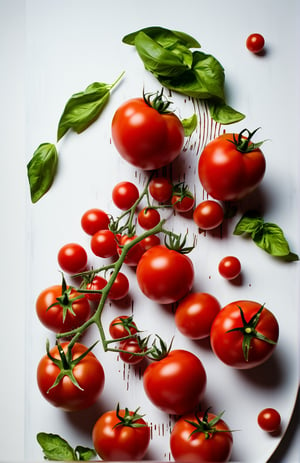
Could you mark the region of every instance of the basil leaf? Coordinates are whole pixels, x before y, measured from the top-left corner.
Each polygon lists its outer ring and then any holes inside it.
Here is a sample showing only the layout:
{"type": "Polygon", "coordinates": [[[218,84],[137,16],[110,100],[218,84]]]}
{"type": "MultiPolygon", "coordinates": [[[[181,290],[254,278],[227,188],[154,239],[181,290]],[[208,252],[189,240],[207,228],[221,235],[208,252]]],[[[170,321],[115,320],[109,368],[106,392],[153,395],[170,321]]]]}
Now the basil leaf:
{"type": "Polygon", "coordinates": [[[44,143],[39,145],[39,146],[34,153],[32,158],[27,165],[27,173],[30,187],[31,199],[34,204],[48,191],[52,184],[56,174],[58,163],[58,154],[55,145],[48,143],[44,143]]]}
{"type": "Polygon", "coordinates": [[[274,256],[287,256],[290,252],[289,246],[287,241],[281,228],[275,224],[271,223],[265,223],[262,230],[261,230],[253,236],[253,240],[255,244],[264,250],[268,253],[274,256]]]}
{"type": "Polygon", "coordinates": [[[197,127],[198,121],[197,115],[195,113],[189,118],[188,118],[181,120],[184,130],[184,134],[186,138],[187,137],[191,135],[197,127]]]}
{"type": "Polygon", "coordinates": [[[126,35],[123,37],[122,42],[131,45],[135,45],[135,39],[139,32],[143,32],[151,38],[159,43],[163,47],[168,48],[172,48],[176,44],[180,44],[187,48],[200,48],[199,42],[189,35],[183,32],[168,29],[158,26],[150,26],[152,27],[147,27],[126,35]]]}
{"type": "Polygon", "coordinates": [[[72,461],[77,460],[76,456],[72,448],[66,440],[62,439],[59,435],[53,434],[49,434],[41,432],[37,434],[37,440],[42,448],[44,454],[44,458],[48,460],[59,461],[72,461]]]}
{"type": "Polygon", "coordinates": [[[209,100],[208,105],[211,117],[215,121],[225,125],[241,121],[245,118],[245,115],[241,113],[229,106],[223,101],[209,100]]]}
{"type": "Polygon", "coordinates": [[[264,221],[262,217],[256,215],[252,212],[247,212],[249,213],[244,214],[237,224],[236,224],[235,228],[233,232],[234,235],[241,235],[245,233],[247,233],[253,236],[261,230],[262,230],[264,223],[264,221]]]}
{"type": "Polygon", "coordinates": [[[96,457],[97,454],[96,453],[94,449],[87,448],[82,446],[77,446],[75,449],[75,451],[78,456],[78,460],[83,461],[91,461],[92,458],[96,457]]]}

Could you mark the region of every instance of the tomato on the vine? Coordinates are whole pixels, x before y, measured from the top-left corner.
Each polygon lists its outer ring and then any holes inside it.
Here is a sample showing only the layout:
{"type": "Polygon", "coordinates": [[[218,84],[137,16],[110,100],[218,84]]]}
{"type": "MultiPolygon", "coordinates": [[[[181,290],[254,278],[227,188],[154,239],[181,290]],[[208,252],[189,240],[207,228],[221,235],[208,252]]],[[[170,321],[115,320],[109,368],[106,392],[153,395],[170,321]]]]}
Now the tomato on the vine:
{"type": "Polygon", "coordinates": [[[249,35],[246,40],[246,45],[247,49],[253,53],[259,53],[263,50],[265,43],[264,37],[261,34],[257,33],[253,33],[249,35]]]}
{"type": "Polygon", "coordinates": [[[254,190],[262,180],[265,172],[266,165],[264,156],[260,148],[261,143],[254,143],[250,140],[256,131],[251,133],[246,129],[238,134],[225,133],[208,143],[201,154],[198,165],[198,171],[200,182],[207,193],[215,199],[223,201],[228,201],[239,200],[254,190]],[[243,135],[247,132],[247,136],[243,135]]]}
{"type": "Polygon", "coordinates": [[[149,97],[131,99],[120,106],[115,113],[112,122],[112,138],[119,153],[126,161],[135,166],[144,170],[155,170],[171,163],[181,152],[184,141],[184,131],[183,126],[179,118],[173,113],[168,110],[169,102],[163,101],[162,92],[152,99],[149,97]]]}
{"type": "Polygon", "coordinates": [[[136,365],[140,363],[144,360],[145,347],[143,346],[141,341],[136,337],[133,337],[128,339],[121,341],[119,345],[120,352],[119,353],[120,359],[124,362],[129,364],[136,365]],[[137,354],[144,354],[142,355],[135,355],[137,354]]]}
{"type": "MultiPolygon", "coordinates": [[[[124,263],[128,265],[133,267],[137,266],[138,263],[143,254],[144,254],[145,250],[141,244],[141,242],[139,242],[130,248],[126,255],[124,259],[124,263]]],[[[122,235],[122,236],[118,238],[118,242],[117,249],[118,254],[121,255],[122,251],[122,247],[134,240],[138,236],[136,235],[132,236],[122,235]]]]}
{"type": "Polygon", "coordinates": [[[188,212],[192,210],[195,204],[195,200],[194,197],[187,187],[184,183],[178,183],[180,184],[174,186],[171,201],[174,210],[180,213],[184,213],[188,212]]]}
{"type": "Polygon", "coordinates": [[[122,181],[115,185],[112,191],[112,199],[115,205],[120,209],[124,211],[130,209],[139,198],[139,191],[135,184],[131,182],[127,181],[122,181]]]}
{"type": "Polygon", "coordinates": [[[141,245],[144,251],[146,251],[152,247],[159,245],[161,242],[160,237],[157,235],[153,234],[146,237],[140,241],[140,245],[141,245]]]}
{"type": "Polygon", "coordinates": [[[160,215],[157,209],[149,207],[144,207],[138,214],[138,222],[141,227],[146,230],[148,230],[156,226],[160,221],[160,215]]]}
{"type": "Polygon", "coordinates": [[[193,219],[196,225],[202,230],[211,230],[216,228],[221,225],[224,219],[224,210],[220,203],[216,201],[212,200],[205,200],[198,204],[195,208],[193,212],[193,219]]]}
{"type": "Polygon", "coordinates": [[[118,316],[111,321],[109,327],[109,332],[112,338],[115,339],[119,339],[128,336],[133,335],[138,332],[137,331],[137,327],[132,317],[128,316],[118,316]]]}
{"type": "Polygon", "coordinates": [[[211,329],[210,338],[212,350],[219,359],[226,364],[234,368],[241,369],[249,369],[264,363],[272,354],[276,346],[279,335],[279,326],[274,314],[263,305],[257,302],[248,300],[238,300],[227,305],[221,310],[214,320],[211,329]]]}
{"type": "Polygon", "coordinates": [[[103,229],[105,230],[100,230],[93,235],[91,239],[91,244],[90,242],[92,252],[98,257],[107,258],[115,256],[117,253],[117,244],[114,233],[108,229],[103,229]]]}
{"type": "MultiPolygon", "coordinates": [[[[96,275],[91,282],[86,284],[86,289],[90,291],[99,291],[103,289],[106,285],[108,281],[104,278],[98,275],[96,275]]],[[[87,291],[86,296],[90,301],[97,302],[99,302],[101,298],[101,293],[94,293],[92,292],[88,293],[87,291]]]]}
{"type": "Polygon", "coordinates": [[[129,289],[129,281],[127,276],[123,273],[119,271],[110,289],[108,294],[108,298],[111,300],[120,300],[124,298],[128,295],[129,289]]]}
{"type": "Polygon", "coordinates": [[[262,429],[267,432],[274,432],[280,430],[281,418],[280,414],[276,409],[272,408],[265,408],[259,412],[257,419],[258,424],[261,428],[262,429]]]}
{"type": "Polygon", "coordinates": [[[150,299],[162,304],[168,304],[176,302],[188,293],[192,287],[194,279],[194,270],[192,261],[188,256],[174,250],[169,249],[163,245],[159,245],[151,248],[144,253],[139,262],[137,268],[136,273],[138,284],[142,292],[150,299]]]}
{"type": "Polygon", "coordinates": [[[57,257],[59,265],[63,271],[72,274],[78,273],[86,269],[88,259],[87,254],[84,248],[80,244],[74,243],[68,243],[61,247],[58,253],[57,257]]]}
{"type": "Polygon", "coordinates": [[[236,278],[240,275],[241,269],[241,265],[240,261],[237,257],[233,256],[227,256],[223,258],[222,258],[220,262],[219,261],[218,270],[219,272],[222,277],[228,280],[232,280],[236,278]]]}
{"type": "Polygon", "coordinates": [[[164,203],[170,200],[172,195],[173,187],[172,183],[171,182],[168,178],[164,177],[156,177],[152,179],[151,180],[149,184],[149,192],[152,197],[157,201],[161,203],[164,203]]]}
{"type": "Polygon", "coordinates": [[[110,221],[108,214],[104,211],[97,208],[93,208],[88,210],[82,215],[81,222],[82,229],[89,235],[94,235],[98,230],[108,229],[110,221]]]}

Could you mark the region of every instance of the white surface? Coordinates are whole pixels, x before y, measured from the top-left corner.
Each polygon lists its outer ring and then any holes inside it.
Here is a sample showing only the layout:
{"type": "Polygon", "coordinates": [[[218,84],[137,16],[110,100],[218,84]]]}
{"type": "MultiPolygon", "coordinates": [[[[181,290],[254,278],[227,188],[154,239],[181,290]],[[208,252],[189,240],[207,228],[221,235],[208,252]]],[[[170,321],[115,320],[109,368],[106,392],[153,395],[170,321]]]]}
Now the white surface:
{"type": "MultiPolygon", "coordinates": [[[[188,32],[200,41],[203,51],[213,53],[224,65],[230,104],[247,114],[245,122],[229,127],[237,129],[262,127],[259,136],[272,140],[264,145],[268,168],[261,192],[268,219],[282,225],[293,250],[299,253],[299,170],[297,132],[299,125],[299,60],[297,53],[299,14],[296,1],[290,1],[288,10],[283,2],[253,1],[245,16],[238,1],[192,1],[183,16],[181,2],[151,2],[151,10],[141,1],[107,3],[96,1],[0,1],[1,11],[1,57],[7,65],[1,75],[1,93],[4,110],[1,115],[3,168],[1,181],[3,262],[1,268],[1,280],[4,290],[5,330],[0,339],[11,358],[2,359],[8,370],[2,381],[0,460],[41,460],[41,452],[34,439],[38,431],[58,432],[73,443],[90,444],[89,430],[100,409],[70,416],[52,408],[40,397],[35,384],[35,365],[43,353],[47,334],[36,320],[33,308],[37,293],[58,277],[55,257],[58,247],[66,241],[77,240],[88,246],[88,241],[80,229],[79,220],[82,212],[95,204],[111,211],[110,192],[113,180],[133,179],[141,185],[143,178],[119,158],[110,142],[109,121],[115,109],[123,100],[141,93],[143,85],[158,85],[145,72],[134,51],[120,42],[123,35],[138,28],[159,23],[164,26],[188,32]],[[29,201],[25,166],[38,144],[45,141],[54,142],[57,122],[67,98],[96,80],[112,82],[125,69],[127,74],[99,121],[79,136],[69,134],[60,144],[60,171],[53,187],[46,197],[32,207],[29,201]],[[263,57],[252,56],[245,50],[244,41],[248,33],[262,31],[267,43],[267,54],[263,57]],[[85,188],[77,188],[75,179],[84,176],[85,188]],[[101,159],[111,159],[104,170],[101,159]],[[24,253],[28,258],[25,269],[24,253]],[[26,233],[24,210],[26,205],[26,233]]],[[[232,428],[242,430],[235,438],[234,461],[265,462],[281,439],[265,435],[256,427],[255,418],[259,409],[272,404],[282,413],[284,431],[291,415],[299,377],[297,355],[299,320],[296,314],[299,306],[299,264],[280,264],[247,241],[231,237],[229,228],[228,235],[216,244],[216,238],[198,237],[199,249],[195,255],[195,266],[199,272],[196,283],[201,289],[214,292],[223,304],[242,297],[264,301],[278,317],[281,328],[280,341],[275,355],[265,368],[245,373],[233,371],[219,364],[208,349],[189,343],[176,334],[175,346],[189,345],[200,355],[208,374],[207,402],[217,410],[226,409],[226,418],[232,428]],[[216,272],[216,263],[228,249],[241,257],[244,270],[243,284],[237,287],[220,280],[216,272]]],[[[135,406],[140,393],[137,377],[120,365],[109,381],[115,394],[105,391],[104,400],[112,406],[117,394],[127,400],[126,406],[135,406]]],[[[150,419],[158,423],[156,441],[148,458],[168,458],[168,447],[161,435],[162,425],[168,430],[169,422],[144,399],[142,409],[150,419]]],[[[142,324],[148,318],[149,329],[157,331],[154,314],[165,319],[163,333],[171,337],[175,329],[166,313],[151,305],[148,317],[140,309],[138,292],[133,289],[135,314],[142,324]]],[[[288,449],[271,461],[296,462],[299,449],[295,436],[288,449]]],[[[193,107],[176,96],[174,100],[182,112],[190,113],[193,107]]],[[[196,185],[197,195],[201,193],[192,167],[187,176],[196,185]]],[[[99,347],[99,354],[105,366],[114,362],[111,357],[103,356],[99,347]]],[[[195,165],[193,153],[188,149],[187,165],[195,165]]],[[[196,232],[190,225],[191,236],[196,232]]]]}

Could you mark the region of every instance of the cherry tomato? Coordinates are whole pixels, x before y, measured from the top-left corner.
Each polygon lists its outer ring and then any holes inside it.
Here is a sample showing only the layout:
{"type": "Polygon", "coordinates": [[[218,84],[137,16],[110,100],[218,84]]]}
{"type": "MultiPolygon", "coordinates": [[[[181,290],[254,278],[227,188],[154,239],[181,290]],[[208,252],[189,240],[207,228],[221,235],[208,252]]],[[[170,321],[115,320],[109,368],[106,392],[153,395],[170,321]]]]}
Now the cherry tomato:
{"type": "Polygon", "coordinates": [[[191,339],[202,339],[209,336],[212,323],[214,319],[218,314],[221,308],[220,304],[215,297],[207,293],[190,293],[180,301],[175,313],[175,323],[179,331],[185,336],[191,339]]]}
{"type": "Polygon", "coordinates": [[[86,251],[82,246],[76,243],[68,243],[61,248],[58,253],[58,263],[62,270],[68,273],[73,274],[78,273],[86,269],[87,261],[88,260],[86,251]]]}
{"type": "MultiPolygon", "coordinates": [[[[65,359],[60,368],[47,354],[40,360],[37,370],[37,378],[38,386],[43,397],[53,405],[61,408],[66,411],[76,411],[88,408],[96,402],[104,387],[105,378],[103,367],[96,357],[91,351],[86,354],[86,356],[77,363],[76,360],[88,350],[85,346],[76,342],[71,351],[71,360],[66,364],[67,360],[65,359]],[[59,374],[64,375],[57,385],[53,386],[59,374]],[[74,384],[69,375],[71,371],[79,387],[74,384]],[[72,366],[72,362],[76,363],[72,366]]],[[[50,350],[50,356],[57,360],[61,361],[61,357],[58,346],[56,346],[50,350]]],[[[61,347],[65,355],[67,354],[68,343],[62,343],[61,347]]]]}
{"type": "Polygon", "coordinates": [[[123,181],[114,186],[112,193],[112,199],[115,205],[120,209],[124,211],[128,210],[132,207],[139,197],[139,191],[137,187],[131,182],[127,181],[123,181]]]}
{"type": "Polygon", "coordinates": [[[218,269],[219,272],[222,277],[228,280],[232,280],[236,278],[240,275],[241,269],[241,264],[238,258],[234,256],[226,256],[219,262],[218,269]]]}
{"type": "MultiPolygon", "coordinates": [[[[145,251],[143,245],[142,247],[141,242],[136,243],[133,247],[129,249],[124,260],[124,263],[128,265],[128,266],[136,267],[138,263],[145,251]]],[[[132,236],[130,237],[126,235],[124,235],[118,238],[118,242],[117,251],[119,255],[121,255],[123,246],[129,243],[136,238],[137,238],[137,235],[132,236]]]]}
{"type": "Polygon", "coordinates": [[[219,417],[223,414],[216,416],[215,414],[207,412],[198,412],[194,414],[190,413],[182,416],[175,424],[171,433],[170,440],[170,446],[174,461],[195,463],[218,462],[225,462],[229,461],[233,445],[233,441],[232,434],[227,424],[219,417]]]}
{"type": "Polygon", "coordinates": [[[149,184],[149,191],[152,197],[157,201],[161,203],[164,203],[170,200],[171,196],[172,196],[173,186],[169,179],[164,177],[156,177],[151,180],[149,184]]]}
{"type": "Polygon", "coordinates": [[[94,254],[99,257],[105,258],[114,257],[117,253],[117,244],[114,233],[110,230],[100,230],[94,234],[91,239],[91,249],[94,254]]]}
{"type": "Polygon", "coordinates": [[[142,247],[144,251],[146,251],[152,247],[155,246],[159,245],[161,242],[161,241],[158,235],[153,235],[155,234],[151,235],[150,235],[142,240],[141,240],[140,244],[142,247]]]}
{"type": "Polygon", "coordinates": [[[279,431],[281,422],[281,417],[279,413],[276,409],[272,408],[266,408],[262,410],[259,413],[257,418],[258,424],[264,431],[271,432],[279,431]]]}
{"type": "Polygon", "coordinates": [[[93,428],[92,437],[95,450],[101,459],[105,461],[138,461],[142,460],[148,448],[150,440],[150,428],[142,417],[136,412],[122,409],[109,411],[103,414],[96,422],[93,428]]]}
{"type": "Polygon", "coordinates": [[[100,230],[107,229],[110,222],[109,216],[102,209],[93,208],[88,210],[82,215],[81,222],[82,229],[89,235],[93,235],[100,230]]]}
{"type": "MultiPolygon", "coordinates": [[[[106,286],[107,282],[107,280],[100,276],[95,276],[92,281],[86,285],[86,289],[90,291],[97,291],[101,290],[106,286]]],[[[90,301],[99,302],[101,298],[101,293],[86,293],[86,296],[90,301]]]]}
{"type": "Polygon", "coordinates": [[[174,210],[180,213],[184,213],[189,211],[192,210],[195,204],[195,200],[192,194],[184,183],[180,183],[180,184],[174,186],[171,201],[174,210]]]}
{"type": "Polygon", "coordinates": [[[109,332],[112,338],[115,339],[119,339],[128,336],[133,335],[138,332],[137,331],[137,327],[135,323],[132,318],[133,317],[125,316],[121,316],[114,318],[111,322],[109,326],[109,332]]]}
{"type": "Polygon", "coordinates": [[[141,291],[150,299],[162,304],[170,304],[176,302],[188,293],[192,287],[194,279],[194,271],[193,264],[189,257],[176,251],[168,249],[167,246],[159,245],[151,248],[143,254],[138,264],[136,272],[137,280],[141,291]]]}
{"type": "Polygon", "coordinates": [[[279,328],[278,323],[274,315],[260,303],[247,300],[238,300],[227,305],[221,310],[214,320],[211,329],[210,338],[212,350],[219,359],[226,364],[234,368],[241,369],[247,369],[252,368],[263,363],[270,357],[274,350],[279,336],[279,328]]]}
{"type": "Polygon", "coordinates": [[[145,207],[139,212],[138,217],[138,222],[141,227],[146,230],[148,230],[156,226],[160,221],[160,216],[159,212],[155,209],[150,207],[145,207]]]}
{"type": "Polygon", "coordinates": [[[193,215],[193,219],[197,226],[202,230],[211,230],[216,228],[221,225],[224,219],[224,211],[222,206],[217,201],[209,200],[205,200],[198,204],[194,210],[193,215]]]}
{"type": "Polygon", "coordinates": [[[248,50],[254,53],[259,53],[263,50],[265,43],[264,37],[260,34],[258,33],[254,33],[249,35],[246,41],[246,46],[248,50]]]}
{"type": "Polygon", "coordinates": [[[119,271],[110,289],[108,294],[108,298],[111,300],[120,300],[126,297],[129,291],[129,281],[127,277],[124,273],[120,272],[119,271]]]}
{"type": "Polygon", "coordinates": [[[144,98],[135,98],[126,102],[117,109],[112,121],[112,138],[119,153],[126,161],[135,166],[144,170],[155,170],[171,163],[181,152],[184,141],[184,130],[180,119],[174,114],[170,112],[160,113],[149,100],[148,104],[144,98]]]}
{"type": "Polygon", "coordinates": [[[207,144],[201,154],[198,165],[198,171],[200,182],[207,193],[215,199],[222,201],[229,201],[238,200],[244,197],[255,189],[259,184],[263,178],[265,171],[265,159],[262,152],[251,140],[254,133],[247,132],[249,136],[245,136],[246,129],[239,134],[223,134],[207,144]]]}
{"type": "Polygon", "coordinates": [[[206,386],[206,372],[201,362],[197,356],[190,352],[185,350],[171,350],[164,358],[155,361],[147,366],[143,376],[143,381],[145,392],[152,403],[157,407],[166,413],[171,414],[181,415],[190,411],[196,408],[203,397],[206,386]]]}
{"type": "Polygon", "coordinates": [[[122,351],[127,351],[125,352],[121,352],[119,353],[120,359],[124,362],[129,364],[136,365],[140,363],[144,360],[144,356],[140,355],[133,355],[135,354],[139,354],[144,352],[145,351],[136,337],[133,337],[133,338],[125,340],[120,342],[119,347],[122,351]]]}

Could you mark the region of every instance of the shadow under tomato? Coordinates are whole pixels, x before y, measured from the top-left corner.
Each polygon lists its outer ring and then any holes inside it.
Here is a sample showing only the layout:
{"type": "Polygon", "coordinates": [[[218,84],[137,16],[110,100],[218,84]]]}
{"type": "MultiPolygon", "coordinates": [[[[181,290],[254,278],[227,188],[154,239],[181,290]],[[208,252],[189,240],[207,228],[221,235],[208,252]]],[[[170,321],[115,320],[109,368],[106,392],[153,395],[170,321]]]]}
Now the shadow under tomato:
{"type": "Polygon", "coordinates": [[[285,378],[284,365],[283,359],[279,359],[279,353],[275,351],[269,359],[261,365],[250,369],[244,370],[236,370],[237,374],[243,376],[247,381],[251,383],[258,388],[269,389],[273,390],[281,386],[285,378]]]}

